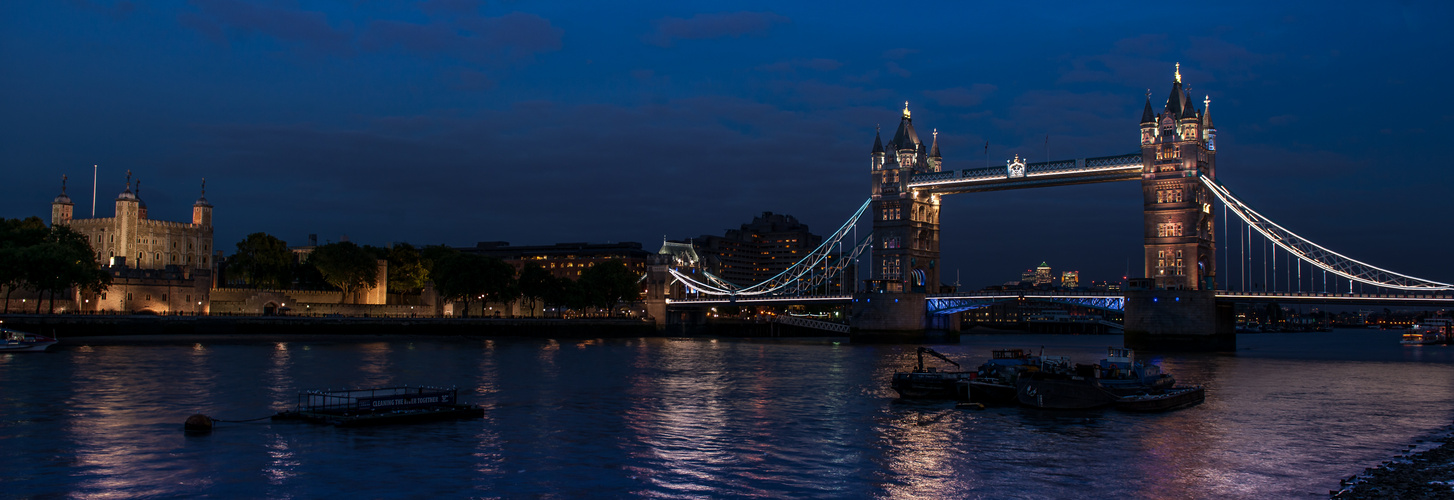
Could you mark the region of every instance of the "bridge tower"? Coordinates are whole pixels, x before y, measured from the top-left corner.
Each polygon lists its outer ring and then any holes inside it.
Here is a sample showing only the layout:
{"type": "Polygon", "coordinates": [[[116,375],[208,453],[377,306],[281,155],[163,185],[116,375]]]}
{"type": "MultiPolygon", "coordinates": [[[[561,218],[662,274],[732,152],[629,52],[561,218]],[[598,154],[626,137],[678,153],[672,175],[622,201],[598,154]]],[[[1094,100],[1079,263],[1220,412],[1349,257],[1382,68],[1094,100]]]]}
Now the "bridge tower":
{"type": "Polygon", "coordinates": [[[908,189],[907,185],[913,175],[940,171],[941,160],[935,131],[933,146],[926,148],[915,131],[906,102],[901,121],[891,141],[885,146],[877,133],[871,155],[871,189],[874,242],[871,265],[871,287],[876,291],[894,293],[937,293],[939,289],[939,215],[940,201],[938,195],[908,189]]]}
{"type": "Polygon", "coordinates": [[[1162,114],[1153,114],[1149,90],[1140,126],[1143,163],[1142,177],[1144,217],[1145,278],[1132,280],[1126,291],[1124,343],[1129,348],[1159,350],[1206,350],[1219,351],[1235,349],[1232,304],[1216,302],[1214,218],[1211,193],[1200,181],[1201,174],[1215,180],[1215,130],[1208,113],[1197,109],[1188,89],[1183,86],[1178,64],[1170,94],[1162,114]]]}
{"type": "MultiPolygon", "coordinates": [[[[1216,267],[1214,229],[1213,196],[1197,177],[1203,175],[1215,180],[1215,130],[1208,112],[1198,110],[1187,88],[1183,87],[1178,63],[1171,91],[1162,114],[1153,114],[1149,90],[1140,126],[1144,170],[1142,176],[1144,211],[1145,276],[1154,280],[1154,288],[1193,290],[1215,289],[1216,267]]],[[[1209,108],[1209,97],[1203,104],[1209,108]]]]}

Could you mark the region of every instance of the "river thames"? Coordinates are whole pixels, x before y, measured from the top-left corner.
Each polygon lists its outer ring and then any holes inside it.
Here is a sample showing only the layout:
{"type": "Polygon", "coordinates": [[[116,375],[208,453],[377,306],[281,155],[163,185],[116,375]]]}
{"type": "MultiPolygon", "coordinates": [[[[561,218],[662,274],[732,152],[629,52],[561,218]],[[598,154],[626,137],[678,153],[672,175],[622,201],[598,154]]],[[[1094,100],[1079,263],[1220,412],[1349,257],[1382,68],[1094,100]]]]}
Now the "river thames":
{"type": "MultiPolygon", "coordinates": [[[[1447,429],[1454,417],[1454,346],[1401,347],[1395,331],[1341,330],[1327,333],[1241,335],[1236,353],[1148,355],[1181,382],[1207,386],[1206,403],[1162,415],[1100,411],[1042,411],[1013,407],[958,411],[951,403],[897,402],[888,379],[914,364],[914,345],[857,345],[825,339],[599,339],[595,340],[451,339],[412,337],[269,339],[212,337],[196,342],[164,338],[65,343],[46,353],[0,355],[0,481],[4,497],[157,498],[208,496],[226,498],[736,498],[1252,498],[1325,496],[1343,478],[1393,457],[1418,440],[1447,429]],[[290,422],[221,423],[210,435],[185,435],[180,423],[193,412],[231,421],[267,416],[295,404],[297,390],[392,384],[457,385],[463,400],[485,407],[485,419],[354,429],[290,422]]],[[[965,335],[960,343],[934,347],[971,368],[983,362],[993,348],[1022,347],[1088,362],[1099,360],[1120,336],[965,335]]]]}

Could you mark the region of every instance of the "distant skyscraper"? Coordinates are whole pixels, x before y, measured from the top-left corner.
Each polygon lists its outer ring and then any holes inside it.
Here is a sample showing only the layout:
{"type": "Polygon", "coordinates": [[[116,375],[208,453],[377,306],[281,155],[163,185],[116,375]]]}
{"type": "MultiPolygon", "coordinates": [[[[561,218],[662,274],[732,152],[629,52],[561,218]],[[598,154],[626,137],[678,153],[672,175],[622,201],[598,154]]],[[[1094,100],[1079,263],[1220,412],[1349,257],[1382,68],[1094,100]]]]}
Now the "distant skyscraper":
{"type": "Polygon", "coordinates": [[[1024,283],[1026,282],[1030,283],[1034,283],[1036,279],[1035,269],[1027,269],[1021,274],[1020,278],[1020,282],[1024,283]]]}
{"type": "Polygon", "coordinates": [[[1076,288],[1079,286],[1078,277],[1078,271],[1066,271],[1062,273],[1061,286],[1067,288],[1076,288]]]}
{"type": "Polygon", "coordinates": [[[1034,280],[1035,285],[1049,285],[1054,283],[1053,274],[1051,268],[1047,262],[1043,262],[1035,269],[1034,280]]]}

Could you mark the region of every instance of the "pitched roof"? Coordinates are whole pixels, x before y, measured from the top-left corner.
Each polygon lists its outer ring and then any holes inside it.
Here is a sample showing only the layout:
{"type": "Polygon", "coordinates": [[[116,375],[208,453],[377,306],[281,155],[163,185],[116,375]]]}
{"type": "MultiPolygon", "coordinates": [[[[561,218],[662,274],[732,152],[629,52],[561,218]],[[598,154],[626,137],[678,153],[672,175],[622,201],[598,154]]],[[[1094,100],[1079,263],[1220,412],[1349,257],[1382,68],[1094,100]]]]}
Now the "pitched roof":
{"type": "Polygon", "coordinates": [[[903,117],[894,137],[888,145],[894,150],[915,149],[920,141],[913,127],[910,116],[903,117]]]}

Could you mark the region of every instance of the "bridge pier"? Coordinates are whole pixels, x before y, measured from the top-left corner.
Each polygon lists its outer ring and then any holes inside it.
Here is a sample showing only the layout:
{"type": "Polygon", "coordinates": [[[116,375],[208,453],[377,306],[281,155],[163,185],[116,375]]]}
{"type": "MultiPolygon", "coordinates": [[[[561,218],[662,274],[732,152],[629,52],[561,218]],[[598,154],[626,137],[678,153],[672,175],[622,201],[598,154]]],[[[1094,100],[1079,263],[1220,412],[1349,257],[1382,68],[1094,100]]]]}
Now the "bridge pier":
{"type": "Polygon", "coordinates": [[[1214,290],[1130,289],[1125,292],[1126,298],[1124,314],[1124,342],[1126,347],[1139,350],[1164,351],[1231,351],[1236,349],[1235,320],[1232,303],[1217,303],[1214,290]]]}
{"type": "Polygon", "coordinates": [[[924,293],[861,293],[855,295],[850,318],[850,341],[868,343],[881,342],[890,343],[941,342],[957,340],[959,332],[957,320],[959,315],[942,315],[936,318],[926,315],[926,297],[924,293]]]}

